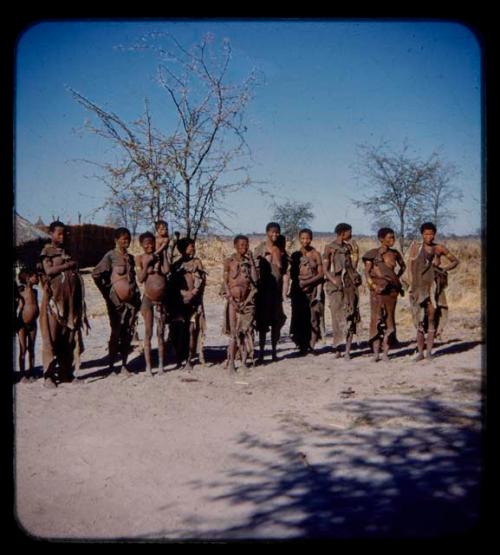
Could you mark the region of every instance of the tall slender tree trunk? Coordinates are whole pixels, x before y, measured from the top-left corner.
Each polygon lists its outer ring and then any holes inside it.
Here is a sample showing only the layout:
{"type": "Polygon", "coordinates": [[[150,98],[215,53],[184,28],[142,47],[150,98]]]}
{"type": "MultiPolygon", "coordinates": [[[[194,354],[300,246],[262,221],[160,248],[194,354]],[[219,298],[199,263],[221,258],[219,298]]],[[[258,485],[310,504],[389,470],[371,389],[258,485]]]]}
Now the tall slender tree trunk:
{"type": "Polygon", "coordinates": [[[185,216],[186,234],[187,238],[191,238],[191,232],[190,201],[190,181],[186,179],[185,185],[186,183],[186,199],[185,216]]]}
{"type": "Polygon", "coordinates": [[[405,248],[405,221],[404,214],[401,214],[400,217],[400,234],[399,232],[400,244],[402,253],[404,256],[405,248]]]}

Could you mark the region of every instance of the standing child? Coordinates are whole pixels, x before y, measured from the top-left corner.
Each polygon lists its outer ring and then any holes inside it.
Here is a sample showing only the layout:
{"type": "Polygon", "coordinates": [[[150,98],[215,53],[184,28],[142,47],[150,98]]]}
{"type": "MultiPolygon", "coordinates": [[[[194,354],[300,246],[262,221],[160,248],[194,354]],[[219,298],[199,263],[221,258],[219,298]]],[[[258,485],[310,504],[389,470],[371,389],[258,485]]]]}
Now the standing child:
{"type": "Polygon", "coordinates": [[[393,248],[395,241],[395,232],[390,228],[381,228],[378,232],[378,238],[381,244],[379,248],[372,249],[362,256],[365,266],[365,273],[370,293],[370,304],[371,314],[369,336],[369,342],[373,349],[375,362],[380,361],[380,346],[383,346],[382,360],[389,361],[388,353],[390,341],[395,332],[395,309],[399,294],[404,294],[400,279],[405,270],[406,266],[400,252],[393,248]],[[400,267],[396,274],[396,266],[400,267]]]}
{"type": "Polygon", "coordinates": [[[40,256],[43,269],[42,281],[43,287],[43,293],[40,310],[40,327],[42,338],[42,353],[44,372],[44,385],[48,387],[57,387],[57,381],[79,383],[75,380],[74,371],[75,352],[83,353],[84,348],[82,338],[81,329],[85,324],[88,328],[85,312],[85,297],[83,281],[78,271],[78,265],[65,249],[66,231],[66,225],[59,221],[53,221],[49,227],[49,234],[52,242],[44,247],[40,256]]]}
{"type": "Polygon", "coordinates": [[[151,350],[151,341],[153,329],[153,321],[156,320],[156,326],[159,358],[158,367],[160,372],[164,372],[164,335],[166,319],[166,310],[165,299],[167,283],[167,276],[170,271],[170,265],[167,256],[160,254],[166,252],[155,250],[155,236],[149,232],[145,232],[138,238],[145,254],[135,256],[136,264],[138,268],[137,276],[139,282],[144,284],[144,293],[141,305],[141,313],[145,324],[144,353],[146,364],[146,370],[152,377],[151,350]]]}
{"type": "Polygon", "coordinates": [[[226,299],[226,305],[224,310],[223,333],[230,336],[230,342],[228,348],[228,366],[230,374],[235,372],[235,360],[238,350],[243,364],[246,367],[249,357],[253,364],[254,352],[255,299],[257,288],[257,269],[252,255],[249,251],[249,241],[247,236],[237,235],[234,240],[235,253],[224,260],[223,273],[223,293],[226,299]]]}
{"type": "Polygon", "coordinates": [[[178,368],[185,361],[187,370],[192,369],[193,359],[198,353],[200,363],[204,364],[203,344],[206,325],[203,301],[203,295],[206,282],[206,275],[201,260],[196,256],[195,241],[190,238],[180,238],[177,243],[177,248],[181,256],[171,267],[171,281],[169,286],[168,309],[170,316],[170,337],[176,353],[178,368]]]}
{"type": "Polygon", "coordinates": [[[259,244],[254,250],[259,276],[256,300],[256,325],[259,335],[259,353],[258,362],[262,364],[264,357],[264,351],[267,332],[271,329],[272,360],[277,361],[277,344],[279,340],[281,329],[287,319],[283,309],[283,298],[287,291],[288,257],[284,248],[279,223],[271,222],[266,225],[266,240],[259,244]]]}
{"type": "Polygon", "coordinates": [[[324,302],[323,293],[324,272],[320,253],[312,246],[313,232],[309,229],[302,229],[299,233],[300,250],[294,252],[291,257],[290,271],[291,283],[290,292],[292,313],[290,329],[290,335],[302,354],[313,351],[316,343],[321,338],[321,316],[324,302]]]}
{"type": "Polygon", "coordinates": [[[434,242],[437,230],[435,225],[431,222],[426,222],[421,225],[420,231],[422,236],[421,243],[414,242],[410,245],[409,254],[408,272],[410,284],[410,290],[409,295],[413,322],[417,330],[417,361],[424,360],[424,347],[428,359],[432,359],[432,351],[435,337],[443,330],[447,317],[448,307],[445,292],[447,284],[447,272],[455,268],[459,263],[458,259],[443,245],[434,242]],[[450,263],[445,267],[441,266],[441,256],[446,257],[450,263]]]}
{"type": "Polygon", "coordinates": [[[37,319],[39,315],[39,311],[37,290],[33,286],[39,283],[37,272],[22,268],[18,277],[20,284],[18,287],[18,296],[17,325],[16,325],[19,342],[19,366],[21,378],[21,382],[26,382],[33,381],[34,377],[33,373],[35,364],[35,345],[37,330],[37,319]],[[25,372],[25,362],[26,352],[28,352],[29,366],[29,372],[25,372]]]}
{"type": "Polygon", "coordinates": [[[329,302],[332,325],[333,349],[336,359],[340,357],[340,346],[345,340],[345,359],[349,361],[353,337],[360,319],[358,287],[361,283],[361,276],[356,272],[359,256],[359,251],[357,245],[352,239],[352,228],[350,224],[340,223],[335,227],[336,239],[326,246],[323,256],[326,280],[325,289],[329,302]]]}
{"type": "Polygon", "coordinates": [[[107,252],[92,272],[92,276],[96,285],[103,296],[107,306],[111,332],[108,345],[109,353],[109,373],[112,374],[114,370],[114,364],[117,353],[121,353],[122,367],[115,373],[119,375],[122,371],[127,375],[131,374],[127,367],[127,360],[136,323],[137,314],[141,303],[140,294],[135,278],[135,264],[133,256],[127,252],[130,245],[131,237],[129,230],[123,227],[115,229],[115,249],[107,252]]]}

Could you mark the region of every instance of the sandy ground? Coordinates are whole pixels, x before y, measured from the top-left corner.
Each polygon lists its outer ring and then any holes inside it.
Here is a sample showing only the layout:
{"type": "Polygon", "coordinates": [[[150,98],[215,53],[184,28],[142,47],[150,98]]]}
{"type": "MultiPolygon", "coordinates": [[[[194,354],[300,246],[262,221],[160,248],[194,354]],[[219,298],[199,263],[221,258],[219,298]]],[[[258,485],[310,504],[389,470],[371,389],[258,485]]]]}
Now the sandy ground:
{"type": "MultiPolygon", "coordinates": [[[[479,312],[451,314],[446,337],[438,344],[434,361],[415,364],[412,326],[399,327],[400,348],[393,350],[390,363],[372,363],[366,343],[367,299],[363,300],[358,347],[351,361],[333,359],[328,342],[317,347],[317,356],[298,357],[288,336],[288,321],[278,350],[281,361],[228,375],[222,363],[228,339],[220,335],[222,304],[215,299],[207,303],[206,367],[196,366],[192,371],[172,370],[156,377],[145,376],[140,347],[129,357],[136,374],[128,378],[108,377],[104,374],[108,326],[107,317],[95,310],[76,384],[63,384],[55,390],[46,390],[41,381],[15,384],[15,486],[17,519],[28,534],[43,538],[105,539],[211,539],[216,540],[324,537],[431,536],[465,531],[477,523],[479,511],[482,352],[479,312]]],[[[99,299],[89,283],[88,294],[90,309],[99,299]]],[[[37,343],[37,365],[41,364],[40,337],[37,343]]],[[[143,337],[142,321],[138,333],[143,337]]]]}

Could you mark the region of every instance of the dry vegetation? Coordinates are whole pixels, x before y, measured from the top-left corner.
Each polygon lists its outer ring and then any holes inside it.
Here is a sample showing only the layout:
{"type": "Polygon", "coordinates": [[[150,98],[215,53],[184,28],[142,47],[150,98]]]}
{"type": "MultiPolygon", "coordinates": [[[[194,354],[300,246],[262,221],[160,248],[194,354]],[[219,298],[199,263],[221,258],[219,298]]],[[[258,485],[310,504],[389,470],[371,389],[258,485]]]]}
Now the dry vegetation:
{"type": "MultiPolygon", "coordinates": [[[[481,258],[481,243],[479,239],[465,238],[442,241],[460,259],[460,265],[450,273],[447,294],[450,311],[450,323],[458,327],[462,327],[479,334],[481,329],[481,295],[482,289],[481,258]]],[[[205,299],[208,304],[220,302],[219,291],[222,278],[222,261],[233,249],[231,237],[214,237],[202,238],[197,241],[197,255],[202,259],[208,275],[205,299]]],[[[406,296],[398,301],[397,318],[399,329],[405,334],[412,335],[413,331],[408,300],[406,296]]],[[[360,289],[362,322],[359,331],[360,337],[364,337],[368,321],[369,309],[368,291],[363,280],[363,284],[360,289]]],[[[96,290],[97,296],[93,295],[88,305],[90,316],[104,315],[107,310],[96,290]]],[[[375,239],[364,238],[358,239],[357,240],[361,255],[368,250],[377,246],[375,239]]],[[[333,239],[333,236],[318,236],[313,243],[316,249],[323,253],[325,245],[333,239]]],[[[264,239],[264,235],[250,236],[250,248],[254,248],[264,239]]],[[[142,251],[135,240],[129,252],[136,255],[142,251]]],[[[95,288],[88,273],[86,279],[89,294],[95,288]]],[[[291,253],[296,245],[287,245],[291,253]]],[[[327,314],[327,330],[329,325],[329,318],[327,314]]]]}

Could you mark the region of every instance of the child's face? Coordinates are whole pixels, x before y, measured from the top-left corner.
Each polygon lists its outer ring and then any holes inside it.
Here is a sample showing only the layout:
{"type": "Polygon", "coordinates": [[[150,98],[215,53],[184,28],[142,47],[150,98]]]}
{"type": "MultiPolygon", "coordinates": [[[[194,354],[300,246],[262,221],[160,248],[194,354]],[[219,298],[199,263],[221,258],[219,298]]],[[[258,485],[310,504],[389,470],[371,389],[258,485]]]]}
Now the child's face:
{"type": "Polygon", "coordinates": [[[349,241],[352,237],[352,230],[345,230],[347,231],[343,231],[340,235],[342,240],[345,241],[349,241]]]}
{"type": "Polygon", "coordinates": [[[433,241],[435,237],[435,233],[433,230],[429,229],[425,229],[422,234],[422,236],[424,243],[428,245],[432,244],[433,241]]]}
{"type": "Polygon", "coordinates": [[[63,227],[58,226],[50,233],[53,244],[60,245],[64,243],[65,235],[65,228],[63,227]]]}
{"type": "Polygon", "coordinates": [[[239,239],[236,243],[235,245],[235,249],[237,253],[241,255],[245,255],[248,251],[249,246],[248,241],[243,239],[239,239]]]}
{"type": "Polygon", "coordinates": [[[155,248],[155,241],[151,238],[146,238],[142,243],[142,247],[145,254],[151,254],[154,252],[155,248]]]}
{"type": "Polygon", "coordinates": [[[305,248],[311,245],[312,239],[309,233],[301,233],[299,237],[300,244],[305,248]]]}
{"type": "Polygon", "coordinates": [[[280,234],[280,232],[277,228],[273,227],[266,232],[267,236],[271,241],[272,243],[276,243],[280,234]]]}
{"type": "Polygon", "coordinates": [[[33,285],[35,285],[39,283],[39,279],[37,274],[35,273],[34,273],[30,275],[28,281],[33,285]]]}
{"type": "Polygon", "coordinates": [[[127,234],[123,234],[115,240],[115,243],[117,247],[124,250],[128,249],[128,248],[130,244],[130,236],[127,234]]]}
{"type": "Polygon", "coordinates": [[[388,233],[381,241],[382,245],[392,248],[395,243],[395,235],[392,233],[388,233]]]}
{"type": "Polygon", "coordinates": [[[195,254],[195,245],[191,243],[187,245],[185,252],[186,256],[192,258],[195,254]]]}
{"type": "Polygon", "coordinates": [[[164,237],[164,238],[168,237],[168,231],[167,227],[163,224],[159,224],[157,228],[157,233],[160,237],[164,237]]]}

